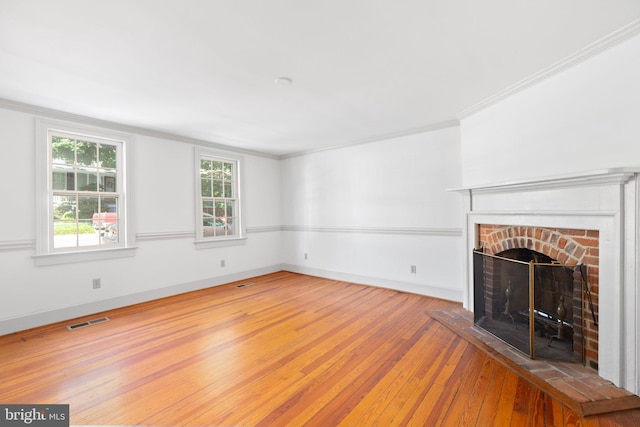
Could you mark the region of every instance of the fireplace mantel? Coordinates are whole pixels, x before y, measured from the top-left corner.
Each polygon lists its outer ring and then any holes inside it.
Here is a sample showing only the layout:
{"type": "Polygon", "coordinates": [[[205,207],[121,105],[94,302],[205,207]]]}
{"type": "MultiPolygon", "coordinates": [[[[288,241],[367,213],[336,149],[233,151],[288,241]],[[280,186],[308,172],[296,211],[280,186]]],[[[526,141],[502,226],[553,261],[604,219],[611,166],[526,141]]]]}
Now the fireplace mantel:
{"type": "Polygon", "coordinates": [[[488,184],[484,184],[447,190],[463,194],[504,192],[546,190],[560,188],[580,187],[615,184],[620,185],[624,184],[635,177],[636,174],[640,173],[640,167],[633,168],[614,168],[597,170],[579,173],[512,181],[488,184]]]}
{"type": "Polygon", "coordinates": [[[599,282],[600,290],[598,375],[636,394],[640,394],[640,297],[640,240],[638,234],[640,227],[640,203],[638,179],[640,172],[639,168],[612,168],[573,174],[473,186],[449,190],[460,193],[464,199],[465,283],[463,287],[463,305],[473,312],[473,266],[471,260],[471,252],[478,247],[479,238],[478,231],[480,224],[598,230],[600,237],[599,282]]]}

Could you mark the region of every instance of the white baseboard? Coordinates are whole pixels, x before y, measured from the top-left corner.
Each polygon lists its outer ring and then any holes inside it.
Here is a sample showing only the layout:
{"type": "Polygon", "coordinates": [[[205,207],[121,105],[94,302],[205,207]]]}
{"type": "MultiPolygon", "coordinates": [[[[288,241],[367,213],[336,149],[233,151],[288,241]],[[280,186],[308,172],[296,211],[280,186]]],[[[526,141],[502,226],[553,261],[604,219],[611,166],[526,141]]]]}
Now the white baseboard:
{"type": "Polygon", "coordinates": [[[287,271],[314,276],[343,281],[373,286],[407,292],[458,302],[461,302],[463,297],[463,290],[446,288],[431,285],[411,283],[393,280],[351,274],[327,270],[311,268],[290,264],[283,264],[282,268],[287,271]]]}
{"type": "Polygon", "coordinates": [[[428,285],[417,284],[318,269],[304,267],[291,264],[278,264],[271,266],[200,280],[118,297],[58,309],[0,321],[0,335],[4,335],[33,328],[102,312],[170,296],[221,285],[283,270],[302,274],[402,291],[454,301],[462,301],[462,290],[457,290],[428,285]]]}
{"type": "Polygon", "coordinates": [[[16,318],[0,321],[0,335],[4,335],[33,328],[102,312],[153,300],[220,285],[284,270],[281,264],[276,265],[195,281],[123,296],[53,310],[16,318]]]}

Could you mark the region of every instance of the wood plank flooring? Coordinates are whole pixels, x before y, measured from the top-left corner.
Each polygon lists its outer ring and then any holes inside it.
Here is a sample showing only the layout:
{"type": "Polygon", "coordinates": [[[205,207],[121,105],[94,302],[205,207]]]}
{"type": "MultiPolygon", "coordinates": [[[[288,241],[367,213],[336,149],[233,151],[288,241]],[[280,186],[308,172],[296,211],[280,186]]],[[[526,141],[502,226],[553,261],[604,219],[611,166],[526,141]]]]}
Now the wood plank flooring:
{"type": "Polygon", "coordinates": [[[286,272],[282,272],[90,316],[79,321],[108,315],[111,321],[72,331],[66,329],[67,322],[0,337],[0,403],[69,403],[72,425],[239,426],[387,426],[403,425],[448,426],[640,426],[640,410],[582,418],[429,316],[425,311],[459,306],[454,303],[396,291],[329,280],[286,272]],[[253,283],[239,288],[235,285],[253,283]]]}

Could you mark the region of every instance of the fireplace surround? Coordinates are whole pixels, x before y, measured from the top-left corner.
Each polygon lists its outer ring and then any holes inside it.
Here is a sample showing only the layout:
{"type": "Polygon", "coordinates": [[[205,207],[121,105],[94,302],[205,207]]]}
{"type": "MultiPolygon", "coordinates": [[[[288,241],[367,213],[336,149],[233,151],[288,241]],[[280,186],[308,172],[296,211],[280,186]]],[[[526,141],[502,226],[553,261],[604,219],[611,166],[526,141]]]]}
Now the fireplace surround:
{"type": "MultiPolygon", "coordinates": [[[[640,257],[638,232],[640,228],[638,175],[640,168],[615,168],[561,176],[474,186],[453,190],[463,195],[465,211],[464,239],[465,265],[465,282],[463,288],[463,306],[474,312],[473,286],[474,278],[472,255],[474,250],[480,248],[497,253],[510,246],[528,248],[546,254],[562,263],[587,263],[594,309],[597,314],[597,322],[586,341],[588,356],[586,365],[597,369],[598,375],[635,394],[640,393],[640,309],[639,273],[640,257]],[[574,237],[573,232],[584,233],[574,237]]],[[[587,320],[591,314],[585,313],[587,320]]]]}

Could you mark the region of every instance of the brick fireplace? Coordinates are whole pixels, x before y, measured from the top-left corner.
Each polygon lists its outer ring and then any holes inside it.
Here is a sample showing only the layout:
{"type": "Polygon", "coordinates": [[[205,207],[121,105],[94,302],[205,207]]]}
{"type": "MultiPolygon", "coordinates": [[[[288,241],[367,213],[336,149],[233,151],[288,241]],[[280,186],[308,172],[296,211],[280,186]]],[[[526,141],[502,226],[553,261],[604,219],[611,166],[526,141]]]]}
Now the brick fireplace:
{"type": "MultiPolygon", "coordinates": [[[[598,370],[598,332],[597,319],[599,272],[599,230],[549,228],[543,227],[478,224],[478,243],[484,254],[493,255],[500,255],[516,249],[526,249],[546,256],[558,264],[584,265],[585,277],[577,277],[575,289],[577,309],[572,310],[573,316],[571,321],[575,335],[573,346],[576,355],[575,359],[594,369],[598,370]],[[582,299],[582,291],[579,284],[582,279],[586,279],[586,285],[589,292],[589,298],[582,299]]],[[[504,295],[496,295],[492,300],[500,303],[504,300],[504,295]]],[[[488,309],[493,312],[502,313],[503,306],[488,309]]]]}
{"type": "Polygon", "coordinates": [[[638,182],[639,168],[614,168],[554,177],[548,177],[468,187],[454,190],[464,197],[464,246],[465,280],[463,288],[463,307],[474,313],[474,287],[473,252],[480,247],[493,255],[510,248],[526,248],[543,254],[562,263],[584,263],[587,267],[587,276],[597,321],[597,327],[588,310],[584,312],[586,365],[597,370],[598,375],[635,394],[640,394],[640,186],[638,182]]]}

